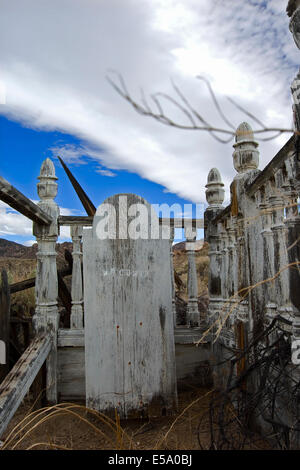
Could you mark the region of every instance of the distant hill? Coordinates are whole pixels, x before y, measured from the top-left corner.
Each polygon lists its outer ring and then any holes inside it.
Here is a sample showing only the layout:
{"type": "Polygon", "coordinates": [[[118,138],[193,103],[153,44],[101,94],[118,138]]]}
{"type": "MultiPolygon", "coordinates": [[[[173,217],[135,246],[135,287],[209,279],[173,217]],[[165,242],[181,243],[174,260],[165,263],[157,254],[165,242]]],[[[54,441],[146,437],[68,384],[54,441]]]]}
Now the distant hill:
{"type": "MultiPolygon", "coordinates": [[[[23,245],[0,238],[0,271],[4,268],[8,271],[9,283],[17,282],[35,276],[36,266],[36,262],[37,244],[27,247],[23,245]]],[[[176,273],[175,277],[178,309],[184,311],[183,307],[187,298],[187,280],[188,266],[187,253],[185,249],[185,242],[181,242],[173,245],[173,251],[174,255],[173,260],[176,273]]],[[[201,305],[207,301],[207,294],[209,263],[208,253],[209,249],[209,245],[201,240],[196,242],[196,251],[195,255],[198,278],[199,308],[202,309],[201,305]]],[[[34,305],[34,290],[30,289],[24,293],[15,294],[12,298],[12,305],[16,311],[18,305],[22,304],[26,304],[27,310],[34,305]]],[[[56,246],[58,255],[57,260],[58,270],[67,267],[64,255],[66,249],[72,252],[72,243],[65,242],[56,246]]],[[[70,281],[66,277],[65,280],[70,287],[70,281]]]]}
{"type": "Polygon", "coordinates": [[[17,243],[0,238],[0,257],[7,257],[22,258],[27,251],[28,247],[25,246],[17,243]]]}
{"type": "MultiPolygon", "coordinates": [[[[173,251],[176,251],[181,250],[185,251],[185,241],[181,242],[180,242],[174,245],[173,246],[173,251]]],[[[203,248],[204,244],[204,240],[202,238],[201,240],[197,240],[195,243],[195,251],[201,250],[203,248]]]]}
{"type": "MultiPolygon", "coordinates": [[[[37,243],[36,243],[29,247],[25,246],[21,244],[6,240],[7,239],[0,238],[0,258],[16,258],[30,260],[35,260],[38,247],[37,243]]],[[[59,267],[64,267],[65,263],[64,255],[65,249],[72,251],[72,243],[68,242],[58,243],[56,247],[58,254],[58,263],[59,267]]]]}
{"type": "MultiPolygon", "coordinates": [[[[5,269],[8,275],[8,279],[10,284],[34,277],[36,270],[36,255],[38,247],[36,243],[29,247],[1,238],[0,239],[0,270],[5,269]]],[[[11,306],[14,313],[18,311],[21,306],[27,314],[35,305],[35,300],[34,287],[25,291],[14,294],[11,297],[11,306]]],[[[65,248],[72,252],[72,243],[68,242],[65,242],[61,244],[57,244],[57,260],[58,270],[67,267],[67,263],[64,256],[65,248]]],[[[70,284],[67,277],[65,281],[70,284]]]]}

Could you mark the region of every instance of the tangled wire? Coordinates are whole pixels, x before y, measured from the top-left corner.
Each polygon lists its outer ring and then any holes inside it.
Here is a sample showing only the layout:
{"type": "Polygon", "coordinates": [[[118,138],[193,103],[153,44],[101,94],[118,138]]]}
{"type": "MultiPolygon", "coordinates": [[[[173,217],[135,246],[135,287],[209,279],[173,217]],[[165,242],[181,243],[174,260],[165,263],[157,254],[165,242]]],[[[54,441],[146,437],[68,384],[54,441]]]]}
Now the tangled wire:
{"type": "Polygon", "coordinates": [[[217,377],[221,369],[226,371],[226,376],[222,387],[212,395],[208,411],[202,416],[198,428],[198,439],[200,448],[205,449],[231,450],[254,449],[291,449],[300,448],[299,440],[300,434],[299,409],[300,399],[300,375],[297,367],[291,364],[290,334],[281,326],[288,321],[278,316],[261,332],[256,336],[244,351],[232,350],[229,358],[212,366],[217,377]],[[207,427],[210,431],[210,441],[207,445],[207,427]]]}

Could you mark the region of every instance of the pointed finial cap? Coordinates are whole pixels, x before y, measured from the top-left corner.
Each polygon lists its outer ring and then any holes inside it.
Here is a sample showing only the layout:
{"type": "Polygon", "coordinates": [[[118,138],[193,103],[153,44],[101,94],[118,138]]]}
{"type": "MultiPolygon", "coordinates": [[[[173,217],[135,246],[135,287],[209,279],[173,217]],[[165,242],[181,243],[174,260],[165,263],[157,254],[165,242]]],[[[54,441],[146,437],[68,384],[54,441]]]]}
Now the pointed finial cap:
{"type": "Polygon", "coordinates": [[[222,182],[220,173],[218,169],[216,168],[212,168],[209,173],[207,179],[207,185],[206,187],[211,184],[220,183],[223,187],[224,185],[222,182]]]}
{"type": "Polygon", "coordinates": [[[47,179],[57,180],[58,178],[56,177],[54,164],[50,158],[46,158],[42,164],[41,166],[39,178],[40,179],[44,178],[47,179]]]}
{"type": "Polygon", "coordinates": [[[235,138],[235,142],[234,147],[235,147],[243,143],[247,143],[249,142],[253,143],[257,148],[258,144],[254,139],[254,136],[252,128],[247,122],[242,122],[238,127],[236,131],[235,138]]]}
{"type": "Polygon", "coordinates": [[[219,207],[223,204],[225,192],[224,187],[219,170],[216,168],[212,168],[208,175],[206,187],[206,197],[209,207],[219,207]]]}
{"type": "Polygon", "coordinates": [[[49,201],[54,199],[57,194],[57,186],[58,186],[56,182],[58,178],[56,177],[55,172],[55,168],[53,163],[51,159],[47,158],[42,164],[41,167],[40,174],[38,178],[40,182],[37,185],[38,193],[41,200],[45,200],[49,201]]]}
{"type": "Polygon", "coordinates": [[[254,136],[253,131],[251,127],[248,123],[244,122],[238,126],[236,133],[235,142],[233,146],[235,150],[233,153],[233,159],[234,167],[238,173],[242,174],[251,170],[257,169],[259,164],[259,153],[257,149],[258,143],[254,140],[254,136]]]}

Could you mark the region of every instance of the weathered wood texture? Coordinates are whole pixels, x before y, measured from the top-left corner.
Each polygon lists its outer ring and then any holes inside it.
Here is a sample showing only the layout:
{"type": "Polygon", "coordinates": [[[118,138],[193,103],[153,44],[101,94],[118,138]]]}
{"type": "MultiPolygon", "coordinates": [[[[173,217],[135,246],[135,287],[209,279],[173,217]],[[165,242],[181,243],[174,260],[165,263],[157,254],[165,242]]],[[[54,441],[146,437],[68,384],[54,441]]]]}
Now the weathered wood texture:
{"type": "MultiPolygon", "coordinates": [[[[58,336],[58,395],[60,401],[67,401],[71,400],[80,401],[85,401],[86,397],[85,386],[85,364],[84,341],[84,330],[76,330],[60,329],[58,336]]],[[[186,388],[190,389],[194,387],[205,386],[210,386],[212,380],[207,362],[210,354],[210,344],[208,343],[200,347],[195,347],[195,342],[199,341],[203,333],[197,329],[185,328],[177,328],[174,332],[175,340],[175,351],[176,373],[177,386],[181,388],[186,388]]]]}
{"type": "MultiPolygon", "coordinates": [[[[159,225],[169,225],[175,228],[185,228],[185,226],[190,226],[200,228],[198,229],[204,228],[204,223],[203,219],[196,219],[184,218],[186,219],[178,218],[159,218],[159,225]]],[[[88,227],[93,225],[93,217],[87,216],[59,216],[58,221],[59,225],[64,226],[81,226],[88,227]]]]}
{"type": "MultiPolygon", "coordinates": [[[[35,287],[36,278],[34,276],[33,278],[27,279],[23,281],[20,281],[16,283],[12,284],[10,284],[10,293],[12,294],[26,290],[35,287]]],[[[72,268],[66,268],[66,269],[58,271],[58,275],[59,275],[63,278],[72,274],[72,268]]]]}
{"type": "Polygon", "coordinates": [[[49,226],[44,227],[37,223],[34,223],[33,232],[37,239],[38,246],[36,280],[35,288],[36,298],[36,307],[35,314],[33,318],[34,325],[36,333],[42,333],[46,332],[52,337],[52,349],[47,360],[47,400],[51,403],[57,403],[57,333],[59,326],[59,317],[57,300],[58,296],[58,282],[56,256],[56,244],[59,232],[57,220],[59,215],[59,208],[54,200],[57,194],[57,179],[55,175],[55,170],[53,162],[48,157],[42,164],[37,187],[40,200],[38,204],[41,209],[51,216],[52,222],[49,226]]]}
{"type": "MultiPolygon", "coordinates": [[[[96,235],[101,218],[98,208],[92,230],[86,229],[83,233],[83,256],[84,278],[86,384],[87,406],[102,411],[113,411],[116,407],[122,417],[137,413],[147,413],[152,406],[159,410],[170,410],[176,405],[176,382],[174,340],[174,325],[172,311],[172,297],[170,251],[169,240],[164,240],[121,238],[100,240],[96,235]]],[[[127,198],[128,208],[137,203],[142,213],[146,209],[149,232],[150,226],[151,206],[140,197],[128,194],[127,198]]],[[[116,209],[117,221],[122,211],[119,194],[104,201],[116,209]]],[[[112,211],[107,219],[113,221],[112,211]]]]}
{"type": "Polygon", "coordinates": [[[71,235],[73,243],[73,260],[72,281],[71,298],[72,308],[71,306],[72,311],[70,324],[72,329],[81,329],[83,326],[83,289],[82,266],[82,253],[81,244],[83,228],[79,226],[71,226],[71,235]]]}
{"type": "Polygon", "coordinates": [[[200,316],[198,306],[198,285],[196,265],[195,256],[195,242],[197,233],[191,227],[185,229],[185,234],[187,242],[185,243],[187,253],[188,261],[188,275],[187,284],[188,290],[187,319],[187,325],[194,327],[200,327],[200,316]]]}
{"type": "Polygon", "coordinates": [[[45,361],[51,349],[51,342],[50,338],[45,336],[35,338],[16,364],[3,381],[0,386],[0,438],[14,414],[25,396],[38,373],[41,367],[45,361]]]}
{"type": "MultiPolygon", "coordinates": [[[[211,325],[218,318],[229,315],[218,339],[218,343],[230,347],[241,347],[241,331],[247,332],[251,338],[261,331],[277,314],[289,324],[295,338],[300,338],[300,325],[299,266],[294,266],[300,259],[299,247],[300,221],[297,201],[300,193],[299,182],[299,152],[295,146],[297,139],[291,138],[263,171],[258,170],[258,152],[251,128],[246,122],[238,128],[233,154],[234,164],[237,173],[231,185],[231,204],[224,210],[220,204],[210,204],[205,213],[205,239],[210,243],[210,273],[209,288],[210,298],[209,313],[211,325]]],[[[219,186],[216,180],[215,193],[219,186]]]]}
{"type": "Polygon", "coordinates": [[[283,147],[279,151],[276,155],[269,163],[260,173],[250,186],[247,189],[247,193],[250,197],[255,194],[258,189],[268,183],[269,179],[273,177],[276,172],[285,166],[286,161],[295,151],[295,136],[293,135],[283,147]]]}
{"type": "Polygon", "coordinates": [[[53,221],[50,215],[45,212],[15,188],[7,181],[4,178],[0,177],[0,200],[6,203],[19,212],[33,221],[41,225],[48,225],[53,221]]]}
{"type": "Polygon", "coordinates": [[[85,385],[85,360],[84,347],[66,347],[62,348],[58,348],[58,396],[60,401],[71,400],[78,401],[76,400],[85,401],[86,396],[85,385]]]}
{"type": "Polygon", "coordinates": [[[0,345],[1,349],[0,362],[0,384],[4,378],[7,374],[9,370],[9,364],[10,324],[10,291],[9,287],[8,282],[7,272],[3,268],[1,275],[0,298],[0,345]]]}

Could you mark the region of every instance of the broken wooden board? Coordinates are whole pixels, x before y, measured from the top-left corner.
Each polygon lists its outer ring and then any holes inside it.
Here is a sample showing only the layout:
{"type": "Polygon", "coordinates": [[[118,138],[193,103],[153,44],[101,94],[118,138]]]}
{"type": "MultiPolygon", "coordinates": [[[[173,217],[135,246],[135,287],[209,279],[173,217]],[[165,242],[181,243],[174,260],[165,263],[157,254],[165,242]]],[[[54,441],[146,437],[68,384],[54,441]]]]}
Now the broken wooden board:
{"type": "Polygon", "coordinates": [[[20,192],[15,188],[7,181],[4,178],[0,177],[0,200],[1,200],[31,220],[41,225],[48,225],[52,223],[52,218],[47,214],[38,206],[20,192]]]}
{"type": "Polygon", "coordinates": [[[38,373],[50,352],[51,348],[51,336],[41,336],[35,338],[0,385],[0,438],[15,413],[38,373]]]}

